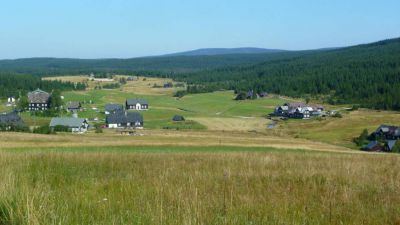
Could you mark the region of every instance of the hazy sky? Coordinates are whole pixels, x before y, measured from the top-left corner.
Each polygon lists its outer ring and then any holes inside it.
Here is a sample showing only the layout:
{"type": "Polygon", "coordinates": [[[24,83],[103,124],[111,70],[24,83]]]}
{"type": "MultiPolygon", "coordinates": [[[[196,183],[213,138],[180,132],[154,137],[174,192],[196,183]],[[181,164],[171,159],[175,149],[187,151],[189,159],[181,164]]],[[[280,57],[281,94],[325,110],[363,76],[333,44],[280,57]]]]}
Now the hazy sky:
{"type": "Polygon", "coordinates": [[[123,58],[162,54],[209,47],[257,47],[294,50],[304,49],[345,46],[396,37],[400,37],[400,0],[395,0],[2,0],[0,4],[0,58],[42,57],[46,56],[59,57],[100,58],[121,57],[123,58]]]}

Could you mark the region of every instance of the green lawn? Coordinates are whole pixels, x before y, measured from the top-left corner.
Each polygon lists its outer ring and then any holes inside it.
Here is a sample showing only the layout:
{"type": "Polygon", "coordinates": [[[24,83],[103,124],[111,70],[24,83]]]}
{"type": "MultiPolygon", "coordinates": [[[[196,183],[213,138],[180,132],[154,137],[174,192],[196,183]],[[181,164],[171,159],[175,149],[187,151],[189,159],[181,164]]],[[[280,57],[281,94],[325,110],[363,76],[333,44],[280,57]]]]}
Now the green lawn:
{"type": "Polygon", "coordinates": [[[284,100],[273,98],[266,98],[254,100],[238,101],[233,100],[235,94],[231,91],[225,91],[210,93],[188,95],[180,99],[167,95],[138,95],[117,90],[92,90],[85,92],[67,92],[63,93],[65,102],[72,101],[81,101],[86,112],[79,112],[79,117],[90,118],[98,117],[100,120],[105,118],[103,113],[98,113],[91,108],[96,107],[102,112],[104,111],[104,105],[108,103],[113,103],[124,104],[126,99],[131,98],[141,98],[149,100],[149,110],[139,112],[143,114],[146,128],[160,128],[169,127],[187,129],[205,129],[205,127],[198,123],[191,126],[171,124],[171,120],[174,115],[180,115],[191,118],[202,117],[262,117],[273,111],[273,108],[277,105],[284,103],[284,100]]]}

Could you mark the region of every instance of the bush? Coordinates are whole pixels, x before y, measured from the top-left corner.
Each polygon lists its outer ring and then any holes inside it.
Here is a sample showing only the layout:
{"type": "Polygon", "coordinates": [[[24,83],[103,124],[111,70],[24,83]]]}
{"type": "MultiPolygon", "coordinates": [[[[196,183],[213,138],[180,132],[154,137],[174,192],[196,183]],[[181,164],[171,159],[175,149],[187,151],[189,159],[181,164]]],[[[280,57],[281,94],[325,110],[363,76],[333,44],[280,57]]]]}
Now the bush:
{"type": "Polygon", "coordinates": [[[100,124],[96,124],[95,127],[95,133],[103,133],[103,130],[100,124]]]}
{"type": "Polygon", "coordinates": [[[49,126],[45,125],[43,126],[41,126],[33,129],[33,133],[42,134],[55,134],[55,132],[51,130],[49,126]]]}
{"type": "Polygon", "coordinates": [[[4,131],[21,132],[28,132],[30,131],[28,126],[21,124],[0,124],[0,131],[4,131]]]}
{"type": "Polygon", "coordinates": [[[114,83],[110,84],[106,84],[102,86],[104,89],[116,89],[121,87],[122,86],[118,83],[114,83]]]}
{"type": "Polygon", "coordinates": [[[353,139],[353,141],[357,146],[361,146],[360,147],[365,145],[368,144],[368,136],[369,138],[368,130],[366,129],[364,129],[360,135],[359,136],[359,137],[353,139]]]}
{"type": "Polygon", "coordinates": [[[336,113],[331,117],[338,118],[342,118],[343,117],[341,113],[338,112],[336,113]]]}
{"type": "Polygon", "coordinates": [[[187,91],[181,90],[179,91],[177,91],[174,96],[175,97],[181,98],[184,97],[187,93],[187,91]]]}
{"type": "Polygon", "coordinates": [[[69,127],[60,125],[58,125],[54,127],[53,131],[56,132],[68,132],[70,131],[69,127]]]}
{"type": "Polygon", "coordinates": [[[244,92],[241,92],[236,96],[235,100],[246,100],[247,96],[248,95],[244,92]]]}

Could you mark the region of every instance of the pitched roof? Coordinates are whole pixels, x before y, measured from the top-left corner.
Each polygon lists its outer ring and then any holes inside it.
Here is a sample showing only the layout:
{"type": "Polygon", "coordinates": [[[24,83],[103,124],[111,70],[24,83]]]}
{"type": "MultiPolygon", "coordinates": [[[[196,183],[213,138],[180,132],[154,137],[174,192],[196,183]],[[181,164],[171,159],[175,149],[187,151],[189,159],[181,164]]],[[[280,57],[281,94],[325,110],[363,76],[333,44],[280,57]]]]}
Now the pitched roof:
{"type": "Polygon", "coordinates": [[[365,148],[365,149],[370,150],[371,150],[379,144],[378,141],[374,140],[375,141],[370,141],[369,143],[365,148]]]}
{"type": "Polygon", "coordinates": [[[390,151],[392,150],[395,145],[397,141],[398,140],[388,140],[387,143],[387,145],[390,151]]]}
{"type": "Polygon", "coordinates": [[[140,114],[136,112],[130,112],[126,113],[125,111],[118,111],[118,112],[113,114],[107,115],[106,119],[106,123],[111,124],[117,124],[132,123],[139,122],[143,123],[143,116],[140,114]]]}
{"type": "Polygon", "coordinates": [[[30,103],[48,103],[50,96],[50,94],[46,92],[39,89],[36,90],[28,93],[28,99],[30,103]]]}
{"type": "Polygon", "coordinates": [[[176,115],[171,119],[174,121],[183,121],[186,119],[182,116],[180,115],[176,115]]]}
{"type": "Polygon", "coordinates": [[[55,117],[54,119],[53,117],[50,123],[50,127],[60,126],[64,126],[72,128],[81,127],[82,125],[85,121],[85,119],[81,118],[76,118],[70,117],[72,118],[64,117],[55,117]]]}
{"type": "Polygon", "coordinates": [[[374,132],[378,133],[381,132],[383,133],[387,133],[391,135],[398,136],[400,135],[400,127],[387,125],[382,125],[374,132]]]}
{"type": "Polygon", "coordinates": [[[0,114],[0,123],[3,124],[22,124],[23,122],[20,116],[15,112],[11,112],[9,113],[4,113],[0,114]]]}
{"type": "Polygon", "coordinates": [[[306,106],[306,104],[302,102],[290,102],[292,103],[288,103],[284,104],[286,105],[290,108],[301,108],[306,106]]]}
{"type": "Polygon", "coordinates": [[[148,106],[148,101],[145,99],[127,99],[126,103],[128,104],[126,105],[136,105],[138,103],[142,105],[145,104],[145,105],[147,104],[148,106]]]}
{"type": "Polygon", "coordinates": [[[72,101],[68,103],[67,106],[68,109],[73,108],[71,109],[80,108],[80,102],[78,101],[72,101]]]}
{"type": "Polygon", "coordinates": [[[123,110],[123,106],[119,104],[106,104],[105,107],[105,111],[111,112],[120,111],[118,110],[123,110]]]}
{"type": "Polygon", "coordinates": [[[143,116],[140,114],[136,112],[128,112],[126,116],[127,120],[127,122],[131,123],[134,122],[132,123],[137,122],[141,122],[142,124],[143,120],[143,116]]]}
{"type": "Polygon", "coordinates": [[[127,123],[127,119],[125,113],[123,111],[119,111],[113,114],[110,114],[106,116],[106,123],[109,124],[122,124],[127,123]]]}

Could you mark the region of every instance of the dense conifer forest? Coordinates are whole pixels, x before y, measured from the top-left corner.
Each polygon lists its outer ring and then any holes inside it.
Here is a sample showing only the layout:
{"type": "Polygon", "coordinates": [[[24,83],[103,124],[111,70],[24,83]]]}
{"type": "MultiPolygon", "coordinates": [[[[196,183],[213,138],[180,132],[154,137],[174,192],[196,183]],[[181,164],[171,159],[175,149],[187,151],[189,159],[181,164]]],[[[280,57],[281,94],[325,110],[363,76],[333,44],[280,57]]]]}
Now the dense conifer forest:
{"type": "Polygon", "coordinates": [[[313,53],[299,57],[280,59],[250,66],[228,67],[188,74],[175,74],[171,76],[176,79],[187,82],[192,86],[188,88],[188,92],[206,92],[221,89],[232,89],[238,91],[244,91],[253,90],[258,92],[263,91],[284,95],[296,97],[308,95],[322,97],[331,104],[353,103],[371,108],[400,110],[400,39],[392,39],[371,44],[313,53]]]}
{"type": "Polygon", "coordinates": [[[82,83],[77,83],[75,84],[70,82],[52,81],[42,80],[40,76],[6,73],[4,74],[0,73],[0,97],[15,96],[25,95],[29,91],[34,90],[38,88],[49,92],[53,90],[58,90],[62,91],[67,90],[84,90],[86,87],[86,85],[82,83]]]}

